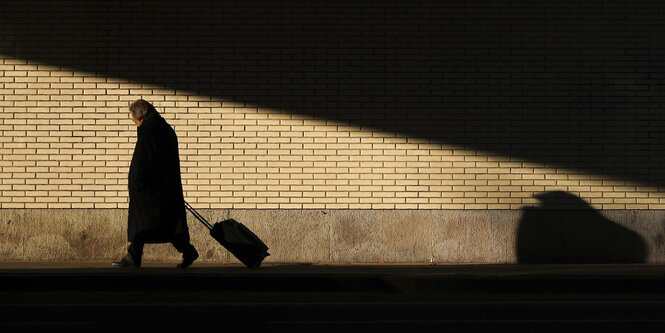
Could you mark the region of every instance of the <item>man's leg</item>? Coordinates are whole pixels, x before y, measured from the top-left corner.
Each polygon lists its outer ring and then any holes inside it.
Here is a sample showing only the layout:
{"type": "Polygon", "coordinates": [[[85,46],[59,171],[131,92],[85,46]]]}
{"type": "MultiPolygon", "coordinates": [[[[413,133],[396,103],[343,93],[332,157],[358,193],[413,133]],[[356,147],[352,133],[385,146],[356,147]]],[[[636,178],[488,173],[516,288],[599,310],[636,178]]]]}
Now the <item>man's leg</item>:
{"type": "Polygon", "coordinates": [[[128,248],[128,254],[130,255],[136,266],[140,266],[141,264],[144,246],[144,243],[140,242],[131,242],[128,248]]]}
{"type": "Polygon", "coordinates": [[[185,268],[191,265],[199,256],[199,255],[195,247],[187,240],[175,240],[171,242],[178,252],[183,253],[183,259],[182,263],[177,265],[176,267],[185,268]]]}
{"type": "Polygon", "coordinates": [[[128,247],[128,253],[122,260],[111,263],[115,266],[122,267],[140,267],[142,258],[144,243],[140,242],[132,242],[128,247]]]}

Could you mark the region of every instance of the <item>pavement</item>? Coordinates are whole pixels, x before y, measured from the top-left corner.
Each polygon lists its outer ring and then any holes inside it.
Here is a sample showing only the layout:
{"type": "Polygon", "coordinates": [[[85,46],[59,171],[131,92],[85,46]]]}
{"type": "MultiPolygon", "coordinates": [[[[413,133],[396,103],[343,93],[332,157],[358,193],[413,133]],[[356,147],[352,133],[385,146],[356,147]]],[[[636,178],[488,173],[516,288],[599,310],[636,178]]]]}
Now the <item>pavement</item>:
{"type": "Polygon", "coordinates": [[[503,331],[507,332],[614,331],[635,330],[665,332],[665,265],[653,264],[589,265],[506,265],[314,264],[264,264],[260,269],[249,269],[240,265],[220,265],[198,262],[186,269],[175,268],[176,263],[147,262],[140,268],[118,268],[104,262],[0,262],[0,330],[14,332],[64,328],[68,331],[101,329],[116,325],[140,328],[204,328],[210,326],[226,329],[237,325],[246,330],[297,332],[401,331],[472,332],[503,331]]]}

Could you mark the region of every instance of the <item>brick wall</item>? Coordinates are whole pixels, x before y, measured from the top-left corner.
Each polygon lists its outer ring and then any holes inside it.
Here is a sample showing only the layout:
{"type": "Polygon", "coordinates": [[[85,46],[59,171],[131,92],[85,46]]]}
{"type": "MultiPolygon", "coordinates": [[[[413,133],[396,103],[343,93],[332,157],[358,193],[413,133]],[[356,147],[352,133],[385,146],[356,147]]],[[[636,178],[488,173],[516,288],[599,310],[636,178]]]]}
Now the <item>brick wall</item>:
{"type": "Polygon", "coordinates": [[[311,209],[518,209],[540,203],[534,196],[544,192],[567,191],[599,209],[665,209],[664,145],[662,108],[665,97],[664,5],[657,1],[549,1],[541,3],[518,1],[358,1],[342,2],[292,1],[185,3],[85,4],[24,1],[4,4],[0,19],[0,208],[127,208],[127,173],[136,134],[126,108],[138,97],[151,100],[179,135],[182,173],[186,200],[200,208],[311,209]]]}

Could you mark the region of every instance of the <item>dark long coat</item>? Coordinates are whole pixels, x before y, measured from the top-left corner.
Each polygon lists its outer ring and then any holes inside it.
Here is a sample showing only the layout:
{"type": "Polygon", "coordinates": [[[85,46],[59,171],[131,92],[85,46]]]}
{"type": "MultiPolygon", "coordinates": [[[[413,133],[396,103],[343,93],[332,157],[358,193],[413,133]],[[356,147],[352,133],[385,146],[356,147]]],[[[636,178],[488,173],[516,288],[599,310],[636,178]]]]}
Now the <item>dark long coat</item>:
{"type": "Polygon", "coordinates": [[[158,113],[144,121],[137,129],[138,136],[130,167],[128,184],[129,190],[128,241],[132,242],[155,243],[171,242],[176,240],[189,241],[189,232],[187,227],[181,178],[177,138],[175,132],[167,122],[158,113]]]}

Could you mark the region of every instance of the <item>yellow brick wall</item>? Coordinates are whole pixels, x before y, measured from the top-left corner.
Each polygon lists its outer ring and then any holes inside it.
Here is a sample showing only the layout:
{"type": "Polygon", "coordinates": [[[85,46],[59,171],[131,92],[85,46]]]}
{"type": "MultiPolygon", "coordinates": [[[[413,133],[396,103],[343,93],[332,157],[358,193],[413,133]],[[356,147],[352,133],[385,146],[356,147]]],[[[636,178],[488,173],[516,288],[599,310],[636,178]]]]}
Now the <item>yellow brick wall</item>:
{"type": "Polygon", "coordinates": [[[567,191],[580,197],[598,209],[665,209],[665,191],[600,174],[592,174],[432,141],[350,124],[253,106],[245,103],[128,81],[41,63],[1,56],[0,64],[0,208],[128,208],[127,174],[137,130],[129,118],[127,107],[131,101],[141,98],[151,101],[176,131],[179,138],[182,177],[186,200],[199,208],[297,209],[517,209],[539,203],[533,196],[546,191],[567,191]]]}

